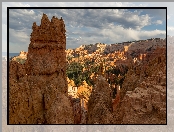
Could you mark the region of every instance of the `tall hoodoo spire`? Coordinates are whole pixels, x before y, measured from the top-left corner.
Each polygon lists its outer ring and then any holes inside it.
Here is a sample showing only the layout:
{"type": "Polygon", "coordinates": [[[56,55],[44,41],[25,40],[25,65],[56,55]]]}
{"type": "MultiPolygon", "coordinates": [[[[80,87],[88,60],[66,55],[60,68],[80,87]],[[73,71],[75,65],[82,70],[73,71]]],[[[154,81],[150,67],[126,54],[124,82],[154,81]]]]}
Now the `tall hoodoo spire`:
{"type": "Polygon", "coordinates": [[[53,16],[51,20],[51,22],[49,19],[47,15],[43,13],[43,15],[41,21],[41,25],[39,26],[36,25],[36,22],[34,22],[32,27],[33,31],[31,34],[31,43],[35,42],[36,43],[46,43],[53,42],[51,43],[61,44],[66,50],[66,48],[67,47],[63,46],[66,42],[66,38],[65,34],[66,30],[65,31],[65,26],[64,22],[62,18],[60,19],[56,18],[58,17],[53,16]]]}
{"type": "Polygon", "coordinates": [[[10,80],[10,116],[10,120],[9,118],[11,124],[72,124],[74,120],[71,103],[68,97],[68,87],[66,73],[66,52],[65,54],[66,47],[66,43],[65,28],[64,21],[57,18],[54,18],[50,21],[45,13],[41,20],[41,25],[37,26],[35,21],[32,26],[31,41],[29,45],[28,50],[27,59],[24,65],[13,62],[11,64],[10,69],[15,69],[15,75],[12,74],[14,70],[10,70],[11,74],[10,73],[10,78],[15,78],[10,80]],[[16,105],[16,109],[14,109],[14,105],[16,105]],[[19,80],[14,82],[14,79],[19,80]]]}

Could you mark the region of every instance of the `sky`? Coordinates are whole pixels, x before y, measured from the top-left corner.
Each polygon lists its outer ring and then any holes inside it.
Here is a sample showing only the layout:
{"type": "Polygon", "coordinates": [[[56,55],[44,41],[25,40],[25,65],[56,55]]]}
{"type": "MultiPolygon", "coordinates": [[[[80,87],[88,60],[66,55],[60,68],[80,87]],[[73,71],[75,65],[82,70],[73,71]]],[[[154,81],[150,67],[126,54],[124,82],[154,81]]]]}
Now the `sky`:
{"type": "MultiPolygon", "coordinates": [[[[165,38],[166,34],[166,10],[162,9],[123,9],[84,9],[26,9],[11,9],[9,12],[9,53],[18,53],[23,50],[24,51],[28,51],[28,46],[30,42],[30,35],[32,31],[32,25],[35,21],[39,26],[40,24],[43,12],[47,15],[50,20],[53,16],[59,17],[58,18],[62,17],[64,19],[66,31],[66,48],[76,48],[84,44],[94,44],[99,42],[108,44],[119,43],[127,41],[138,40],[153,38],[165,38]]],[[[2,50],[4,53],[7,49],[7,7],[18,7],[22,6],[29,7],[45,7],[43,6],[51,7],[56,6],[54,7],[62,6],[66,7],[68,6],[75,7],[79,6],[84,7],[120,7],[134,7],[138,6],[143,7],[167,7],[168,9],[167,19],[168,23],[168,35],[174,36],[173,11],[174,3],[167,3],[153,2],[149,3],[143,2],[104,2],[97,3],[89,2],[88,3],[82,2],[72,2],[74,3],[67,2],[61,3],[63,2],[49,2],[51,3],[41,2],[3,2],[2,5],[2,50]]]]}

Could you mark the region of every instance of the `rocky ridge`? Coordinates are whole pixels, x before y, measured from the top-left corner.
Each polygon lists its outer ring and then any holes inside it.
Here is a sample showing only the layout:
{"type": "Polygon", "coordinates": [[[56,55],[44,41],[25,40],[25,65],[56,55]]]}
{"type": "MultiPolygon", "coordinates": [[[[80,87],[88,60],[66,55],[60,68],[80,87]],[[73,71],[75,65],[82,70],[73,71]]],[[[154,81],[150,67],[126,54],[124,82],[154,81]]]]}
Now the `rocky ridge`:
{"type": "Polygon", "coordinates": [[[114,113],[115,122],[123,124],[166,124],[166,52],[165,48],[160,48],[162,49],[157,49],[155,50],[153,55],[149,60],[146,67],[143,72],[139,72],[141,71],[140,69],[145,65],[139,65],[137,69],[136,70],[132,72],[128,72],[128,74],[123,84],[123,87],[121,91],[122,93],[122,98],[117,108],[114,113]]]}

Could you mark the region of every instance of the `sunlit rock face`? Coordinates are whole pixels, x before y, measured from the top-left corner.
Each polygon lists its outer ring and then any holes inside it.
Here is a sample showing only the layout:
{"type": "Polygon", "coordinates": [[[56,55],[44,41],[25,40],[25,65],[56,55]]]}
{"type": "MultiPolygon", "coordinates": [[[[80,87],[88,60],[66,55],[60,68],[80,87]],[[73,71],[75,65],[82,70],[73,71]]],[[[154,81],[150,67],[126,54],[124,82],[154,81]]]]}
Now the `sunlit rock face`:
{"type": "MultiPolygon", "coordinates": [[[[34,22],[32,27],[33,31],[31,35],[30,43],[28,49],[27,59],[24,64],[20,64],[16,62],[11,61],[10,64],[10,95],[9,93],[10,101],[10,105],[9,107],[10,111],[9,115],[10,115],[9,123],[12,124],[71,124],[74,122],[72,108],[70,101],[68,98],[68,86],[66,78],[66,54],[65,52],[66,46],[65,27],[63,19],[59,19],[55,17],[53,17],[50,22],[46,14],[43,14],[41,21],[41,25],[37,26],[35,22],[34,22]]],[[[23,54],[20,55],[23,56],[23,54]]]]}

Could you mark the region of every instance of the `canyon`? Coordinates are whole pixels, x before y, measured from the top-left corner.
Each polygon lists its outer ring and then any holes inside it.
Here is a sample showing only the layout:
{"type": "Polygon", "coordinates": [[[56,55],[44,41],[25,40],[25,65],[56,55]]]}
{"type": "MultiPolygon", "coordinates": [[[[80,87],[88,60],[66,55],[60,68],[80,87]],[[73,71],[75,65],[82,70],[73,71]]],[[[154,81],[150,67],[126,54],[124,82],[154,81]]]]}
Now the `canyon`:
{"type": "Polygon", "coordinates": [[[78,48],[66,50],[65,24],[62,18],[59,19],[53,16],[50,22],[46,14],[43,14],[41,21],[41,25],[37,26],[35,22],[33,23],[32,30],[28,52],[21,51],[19,56],[13,58],[9,63],[9,124],[166,124],[166,39],[154,38],[146,40],[142,40],[131,42],[126,42],[108,45],[107,44],[97,43],[93,45],[83,45],[78,48]],[[81,79],[76,78],[80,76],[81,79]]]}

